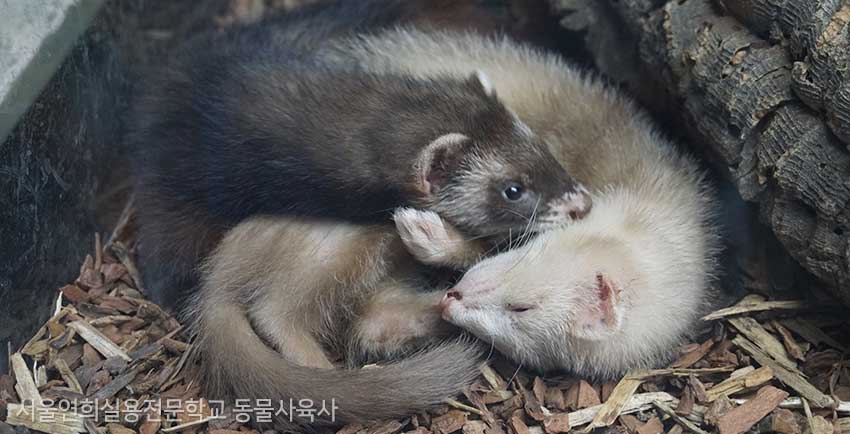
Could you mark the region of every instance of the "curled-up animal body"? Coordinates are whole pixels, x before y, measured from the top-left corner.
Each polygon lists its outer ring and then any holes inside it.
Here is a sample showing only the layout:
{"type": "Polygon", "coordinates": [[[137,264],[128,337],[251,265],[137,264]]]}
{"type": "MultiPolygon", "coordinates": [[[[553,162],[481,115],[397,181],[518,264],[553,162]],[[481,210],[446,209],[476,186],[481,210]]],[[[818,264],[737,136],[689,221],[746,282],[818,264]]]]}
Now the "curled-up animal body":
{"type": "MultiPolygon", "coordinates": [[[[200,362],[201,382],[205,396],[234,405],[237,400],[270,400],[274,403],[305,400],[337,409],[311,418],[276,414],[269,423],[253,419],[254,424],[282,431],[314,431],[342,424],[405,416],[437,405],[461,392],[478,376],[482,349],[474,340],[457,336],[459,330],[440,318],[439,302],[445,291],[434,287],[423,277],[421,267],[407,253],[392,225],[360,225],[269,216],[249,218],[229,231],[205,263],[198,292],[191,299],[186,313],[195,336],[194,355],[200,362]],[[335,367],[333,355],[344,355],[349,367],[335,367]],[[378,361],[380,366],[358,367],[363,362],[378,361]]],[[[413,215],[398,219],[413,227],[428,228],[433,220],[413,215]]]]}

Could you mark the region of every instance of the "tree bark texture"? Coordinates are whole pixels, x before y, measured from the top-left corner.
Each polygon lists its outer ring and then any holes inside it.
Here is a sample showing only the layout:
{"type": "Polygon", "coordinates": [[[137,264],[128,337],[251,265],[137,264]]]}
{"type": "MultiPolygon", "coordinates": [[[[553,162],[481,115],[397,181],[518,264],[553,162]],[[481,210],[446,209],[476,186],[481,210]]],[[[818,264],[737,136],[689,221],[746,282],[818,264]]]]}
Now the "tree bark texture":
{"type": "Polygon", "coordinates": [[[600,70],[633,90],[638,100],[673,117],[675,128],[682,127],[693,145],[701,149],[734,183],[743,199],[758,204],[761,220],[768,225],[793,258],[830,287],[846,303],[850,304],[850,151],[850,29],[850,0],[552,0],[553,7],[565,16],[561,23],[574,31],[585,27],[586,44],[600,70]]]}

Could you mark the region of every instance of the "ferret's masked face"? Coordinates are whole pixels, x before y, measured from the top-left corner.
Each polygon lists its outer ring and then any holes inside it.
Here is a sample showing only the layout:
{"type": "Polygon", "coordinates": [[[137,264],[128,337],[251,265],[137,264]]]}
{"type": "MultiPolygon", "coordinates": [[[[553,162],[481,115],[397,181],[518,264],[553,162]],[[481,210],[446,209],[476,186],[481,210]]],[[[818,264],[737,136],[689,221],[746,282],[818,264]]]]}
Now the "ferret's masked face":
{"type": "Polygon", "coordinates": [[[483,119],[506,118],[492,126],[483,121],[469,124],[467,133],[448,133],[436,138],[422,151],[417,163],[421,189],[429,199],[430,208],[457,227],[471,235],[510,239],[559,227],[582,219],[591,211],[592,201],[588,190],[571,176],[552,154],[546,142],[541,139],[515,115],[503,107],[499,107],[501,117],[489,112],[483,119]]]}
{"type": "Polygon", "coordinates": [[[620,332],[624,321],[623,297],[629,269],[624,248],[615,242],[606,240],[563,236],[572,227],[544,234],[524,246],[487,259],[470,269],[441,302],[444,319],[471,332],[484,341],[492,344],[501,352],[529,367],[545,369],[553,366],[572,341],[579,340],[593,341],[606,339],[620,332]]]}
{"type": "Polygon", "coordinates": [[[498,223],[514,231],[512,235],[516,237],[521,231],[540,232],[559,227],[582,219],[591,211],[592,201],[588,190],[579,182],[573,179],[549,152],[546,144],[533,136],[518,139],[525,140],[533,144],[521,146],[514,144],[502,144],[500,153],[482,157],[479,166],[492,165],[494,170],[484,170],[487,176],[481,196],[487,199],[487,221],[498,223]]]}

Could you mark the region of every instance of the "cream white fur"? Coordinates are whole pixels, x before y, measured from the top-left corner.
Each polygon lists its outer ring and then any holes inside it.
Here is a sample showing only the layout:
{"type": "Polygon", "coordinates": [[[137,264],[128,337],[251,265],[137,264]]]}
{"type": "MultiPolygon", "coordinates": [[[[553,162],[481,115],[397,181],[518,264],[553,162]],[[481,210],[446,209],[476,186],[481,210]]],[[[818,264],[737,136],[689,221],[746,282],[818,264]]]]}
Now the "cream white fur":
{"type": "Polygon", "coordinates": [[[568,368],[584,374],[606,377],[618,375],[632,368],[653,366],[664,360],[674,345],[689,332],[705,306],[712,271],[710,257],[701,253],[711,248],[710,241],[700,234],[699,226],[660,215],[657,209],[645,206],[628,191],[620,189],[601,195],[589,216],[569,226],[542,234],[523,247],[484,260],[469,270],[454,289],[462,294],[462,300],[450,302],[444,311],[444,318],[492,343],[502,352],[529,366],[545,369],[568,368]],[[620,291],[614,305],[615,323],[609,326],[601,320],[596,281],[598,274],[613,282],[620,291]],[[505,307],[515,304],[529,305],[532,309],[522,312],[512,312],[505,307]]]}

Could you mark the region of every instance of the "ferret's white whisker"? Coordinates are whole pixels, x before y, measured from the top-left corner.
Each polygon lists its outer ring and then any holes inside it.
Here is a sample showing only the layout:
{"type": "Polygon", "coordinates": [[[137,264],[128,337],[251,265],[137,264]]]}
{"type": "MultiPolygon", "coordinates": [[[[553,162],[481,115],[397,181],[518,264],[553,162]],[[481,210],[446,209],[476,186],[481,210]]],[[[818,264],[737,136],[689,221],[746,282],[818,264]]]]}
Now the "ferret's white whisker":
{"type": "Polygon", "coordinates": [[[522,368],[523,364],[523,360],[519,360],[518,363],[516,370],[507,382],[509,384],[513,382],[513,381],[517,376],[522,368]]]}
{"type": "Polygon", "coordinates": [[[505,211],[509,213],[517,216],[523,219],[523,220],[530,221],[530,218],[518,212],[508,208],[502,207],[499,208],[499,210],[505,211]]]}
{"type": "Polygon", "coordinates": [[[493,335],[491,335],[487,336],[491,339],[489,339],[490,347],[488,353],[485,359],[485,362],[489,362],[493,356],[495,351],[495,339],[493,335]]]}

